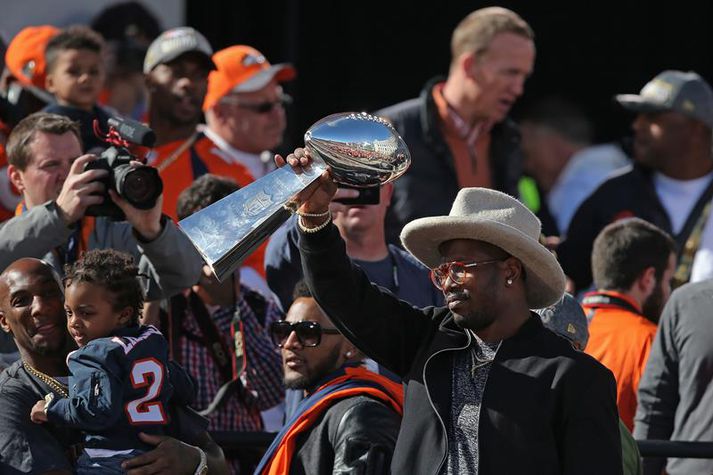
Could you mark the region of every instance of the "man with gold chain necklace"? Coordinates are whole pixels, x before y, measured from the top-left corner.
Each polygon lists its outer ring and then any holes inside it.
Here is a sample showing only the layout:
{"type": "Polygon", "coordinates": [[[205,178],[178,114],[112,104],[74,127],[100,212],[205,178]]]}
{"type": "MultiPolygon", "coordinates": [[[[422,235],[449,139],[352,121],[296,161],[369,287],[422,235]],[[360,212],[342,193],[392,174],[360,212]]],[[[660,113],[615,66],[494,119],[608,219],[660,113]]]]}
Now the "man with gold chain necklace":
{"type": "MultiPolygon", "coordinates": [[[[13,336],[22,358],[0,374],[0,473],[23,473],[59,475],[72,473],[71,451],[80,433],[49,424],[37,425],[30,421],[29,410],[36,401],[51,392],[57,397],[67,397],[68,372],[65,359],[73,344],[67,332],[63,295],[59,278],[53,268],[43,261],[32,258],[23,258],[14,262],[0,276],[0,328],[13,336]]],[[[155,473],[170,474],[217,473],[225,473],[225,463],[221,450],[208,436],[203,425],[195,419],[181,418],[180,436],[184,443],[170,437],[144,436],[143,441],[156,446],[154,450],[130,460],[127,469],[143,469],[155,473]]]]}

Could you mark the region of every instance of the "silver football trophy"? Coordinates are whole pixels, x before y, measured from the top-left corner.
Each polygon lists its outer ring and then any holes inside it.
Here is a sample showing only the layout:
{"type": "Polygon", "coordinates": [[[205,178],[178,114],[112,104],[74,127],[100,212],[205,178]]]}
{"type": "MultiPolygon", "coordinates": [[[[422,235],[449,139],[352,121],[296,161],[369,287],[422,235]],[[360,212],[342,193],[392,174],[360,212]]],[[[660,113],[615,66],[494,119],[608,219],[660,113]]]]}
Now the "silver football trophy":
{"type": "Polygon", "coordinates": [[[293,197],[313,183],[330,165],[333,176],[338,183],[354,187],[374,187],[393,181],[404,173],[410,164],[410,154],[405,143],[392,126],[382,118],[364,113],[341,113],[328,116],[315,123],[305,134],[305,144],[312,157],[312,164],[302,173],[297,173],[288,165],[279,168],[241,189],[184,219],[179,222],[180,228],[189,238],[219,280],[231,274],[252,251],[290,217],[291,209],[295,208],[293,197]]]}

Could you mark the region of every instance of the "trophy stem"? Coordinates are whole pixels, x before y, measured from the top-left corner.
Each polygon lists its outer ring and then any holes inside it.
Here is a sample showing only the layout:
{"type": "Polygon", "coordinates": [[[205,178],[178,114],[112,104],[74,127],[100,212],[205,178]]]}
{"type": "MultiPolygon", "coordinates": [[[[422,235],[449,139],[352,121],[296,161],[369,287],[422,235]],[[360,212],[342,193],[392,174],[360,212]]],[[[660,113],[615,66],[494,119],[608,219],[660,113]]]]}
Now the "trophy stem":
{"type": "Polygon", "coordinates": [[[317,179],[327,167],[324,161],[313,153],[313,163],[301,173],[297,173],[289,166],[281,167],[179,222],[180,229],[186,234],[217,278],[221,281],[239,267],[243,260],[263,242],[281,225],[289,218],[290,214],[285,205],[317,179]]]}

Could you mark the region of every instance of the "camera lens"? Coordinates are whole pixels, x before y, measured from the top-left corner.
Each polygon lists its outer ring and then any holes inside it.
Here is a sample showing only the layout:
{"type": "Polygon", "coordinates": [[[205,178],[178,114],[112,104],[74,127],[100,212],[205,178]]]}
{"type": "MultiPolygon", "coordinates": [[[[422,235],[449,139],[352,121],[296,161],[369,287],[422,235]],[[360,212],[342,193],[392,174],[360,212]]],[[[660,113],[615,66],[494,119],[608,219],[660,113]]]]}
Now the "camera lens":
{"type": "Polygon", "coordinates": [[[162,181],[156,169],[151,167],[142,167],[134,168],[127,165],[122,165],[114,170],[116,188],[119,194],[135,207],[139,209],[149,209],[154,206],[163,189],[162,181]]]}
{"type": "Polygon", "coordinates": [[[142,202],[148,200],[153,193],[152,183],[149,177],[142,173],[134,172],[127,175],[123,184],[124,186],[123,193],[133,201],[142,202]]]}

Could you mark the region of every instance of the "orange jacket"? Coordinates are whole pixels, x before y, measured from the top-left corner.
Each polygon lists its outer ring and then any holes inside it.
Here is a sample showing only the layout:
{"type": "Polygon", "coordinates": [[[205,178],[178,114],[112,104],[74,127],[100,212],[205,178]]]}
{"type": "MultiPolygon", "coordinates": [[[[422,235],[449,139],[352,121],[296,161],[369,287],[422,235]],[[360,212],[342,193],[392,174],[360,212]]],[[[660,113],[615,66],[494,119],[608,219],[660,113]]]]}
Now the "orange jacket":
{"type": "Polygon", "coordinates": [[[187,146],[186,139],[171,142],[154,148],[149,164],[159,169],[164,186],[163,195],[163,212],[175,220],[177,219],[176,209],[178,196],[182,191],[190,186],[194,180],[204,174],[209,173],[234,179],[240,187],[246,186],[254,180],[247,168],[240,164],[228,163],[213,151],[217,148],[214,143],[203,134],[198,132],[193,143],[187,146]],[[182,149],[176,157],[172,156],[180,149],[182,149]]]}
{"type": "MultiPolygon", "coordinates": [[[[247,168],[240,164],[226,162],[222,157],[215,152],[217,146],[201,132],[197,132],[193,142],[186,142],[186,139],[171,142],[154,148],[149,163],[158,169],[164,185],[163,196],[163,212],[177,222],[177,202],[179,194],[191,185],[194,180],[204,174],[209,173],[233,179],[241,187],[245,186],[255,180],[247,168]]],[[[264,262],[264,256],[267,243],[265,242],[252,253],[242,265],[253,267],[261,276],[265,277],[264,262]]]]}
{"type": "Polygon", "coordinates": [[[381,375],[374,373],[361,367],[344,367],[342,375],[332,379],[313,392],[310,398],[315,397],[313,404],[300,413],[294,415],[290,425],[282,429],[266,452],[255,472],[264,475],[283,475],[289,473],[292,459],[297,447],[298,436],[314,427],[320,416],[336,402],[342,399],[358,395],[367,395],[380,400],[392,408],[401,415],[403,411],[403,386],[381,375]],[[375,383],[375,387],[368,384],[375,383]]]}
{"type": "Polygon", "coordinates": [[[639,382],[643,374],[657,328],[655,324],[642,315],[639,304],[627,295],[617,292],[608,291],[604,292],[591,292],[585,295],[583,307],[590,319],[589,330],[590,336],[585,352],[591,355],[613,372],[617,385],[617,404],[620,417],[629,430],[633,431],[633,423],[637,405],[637,393],[639,382]]]}

